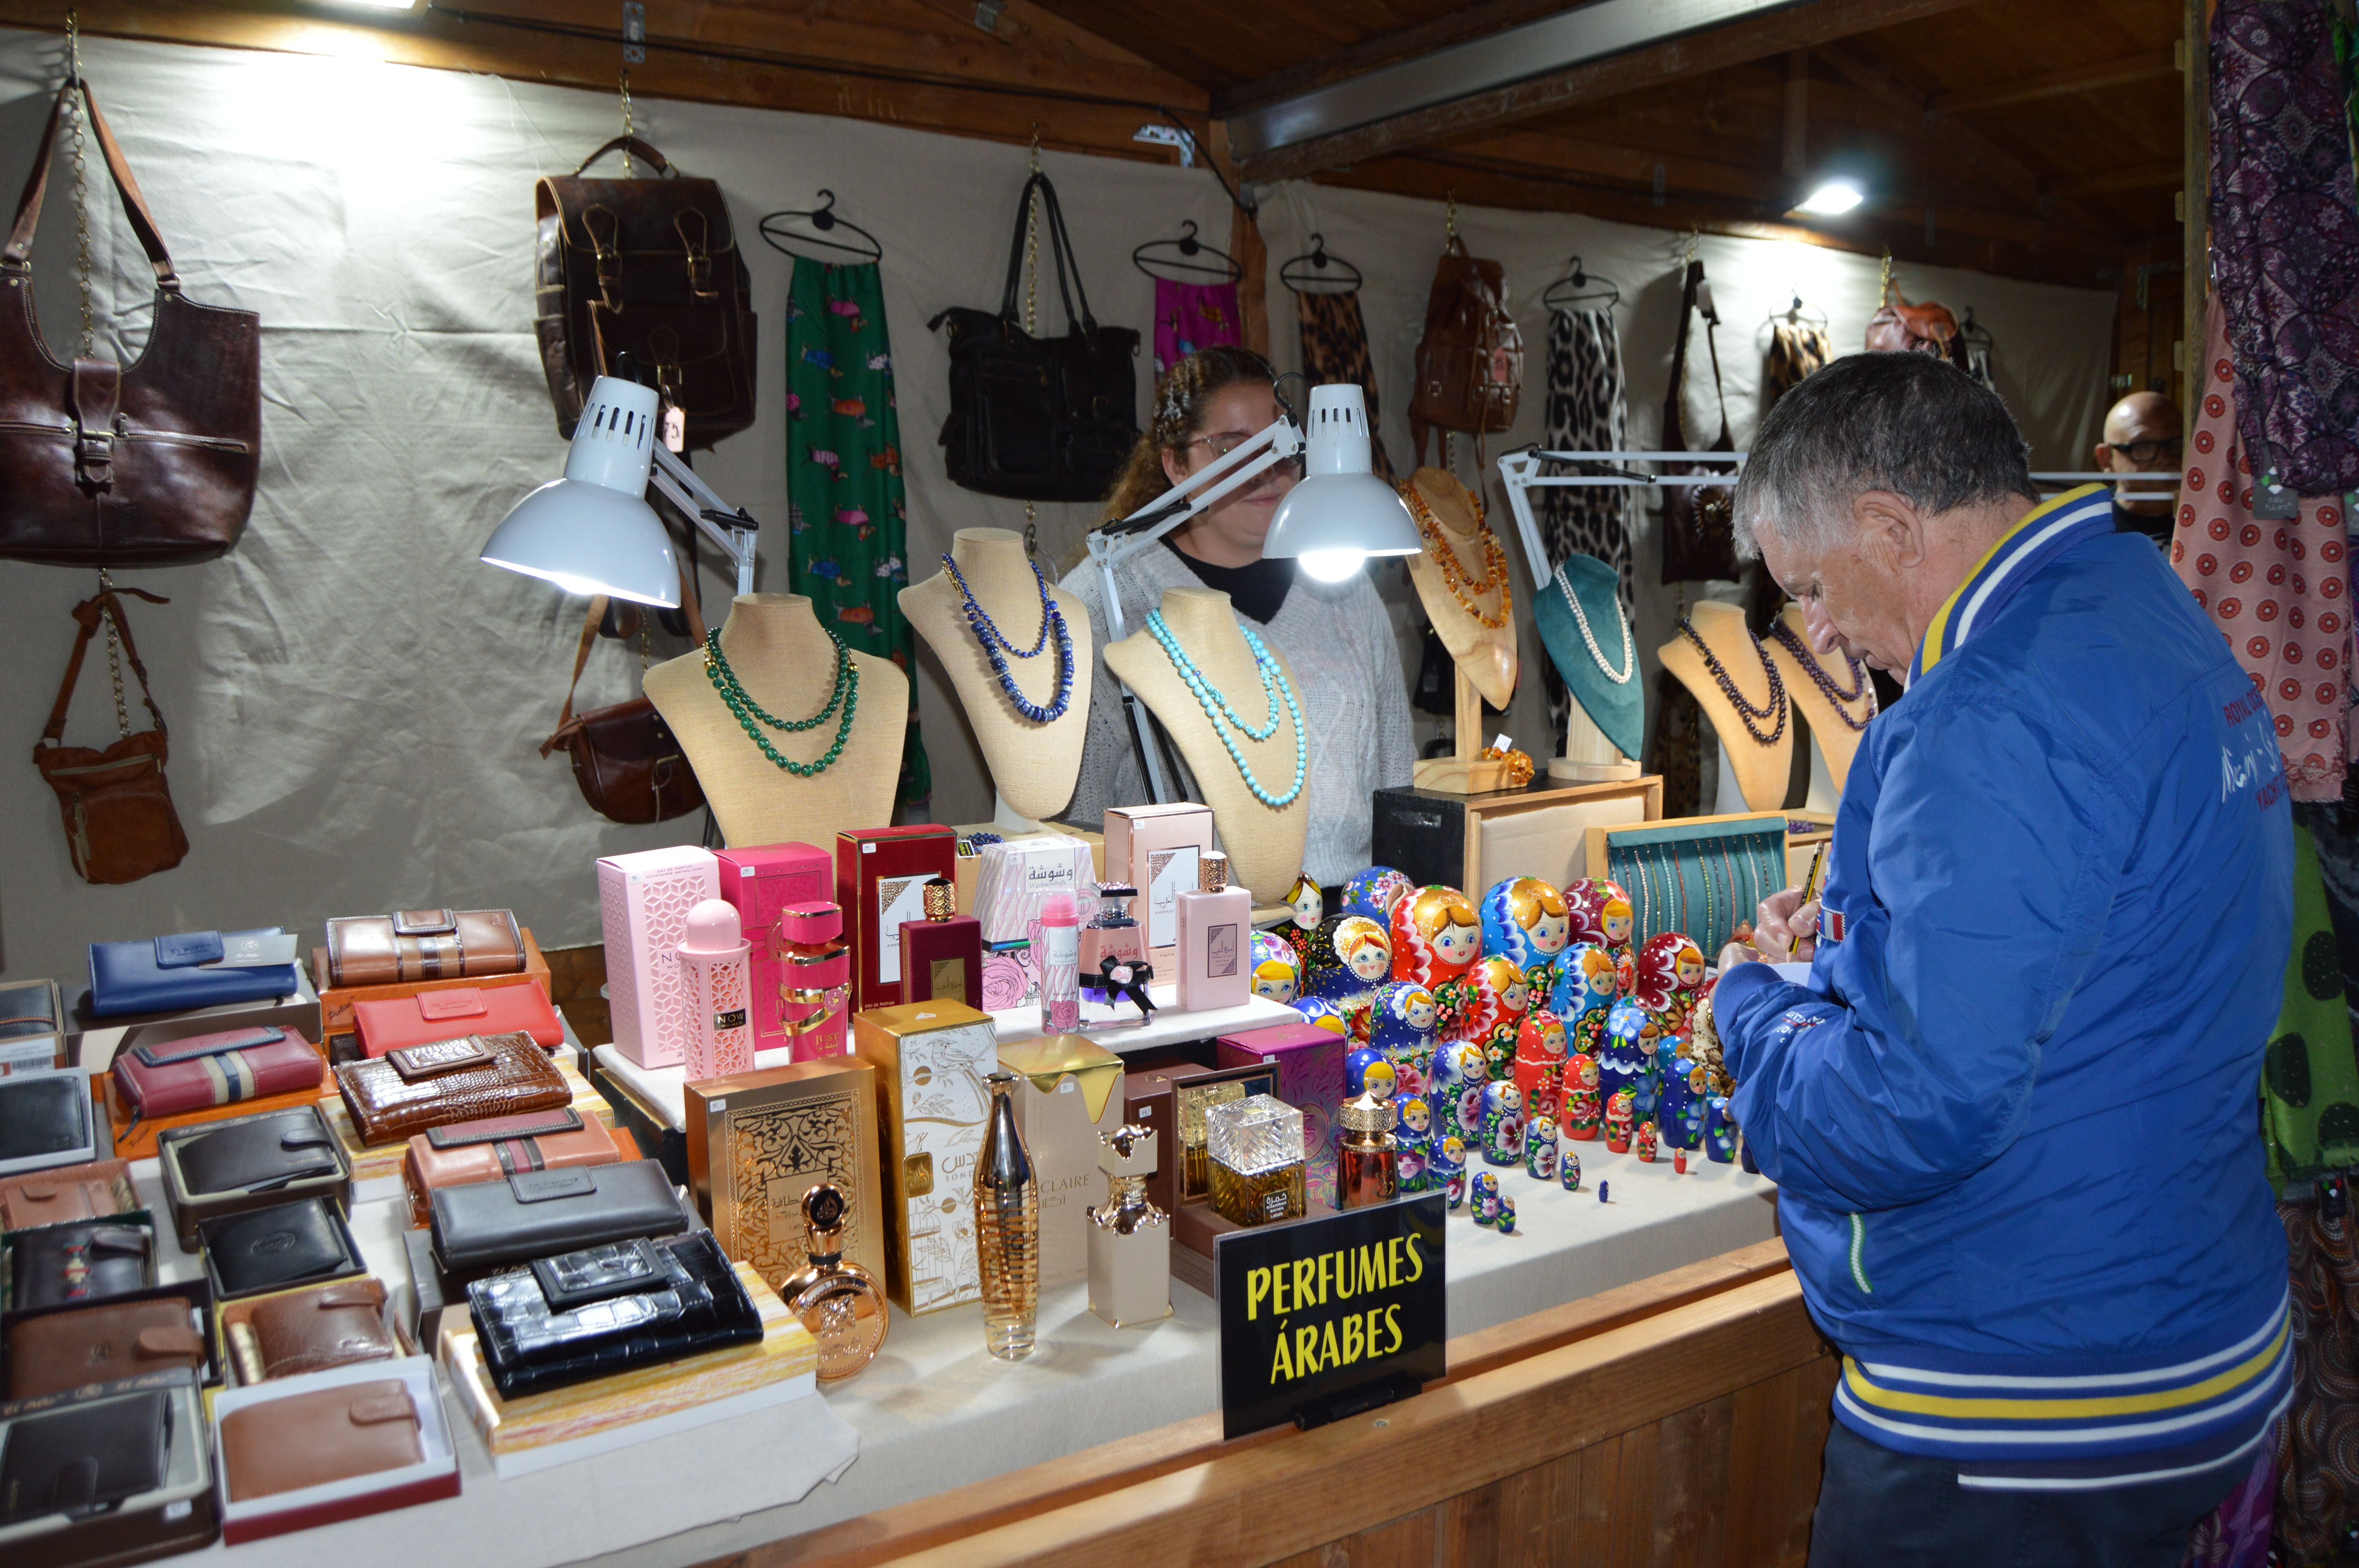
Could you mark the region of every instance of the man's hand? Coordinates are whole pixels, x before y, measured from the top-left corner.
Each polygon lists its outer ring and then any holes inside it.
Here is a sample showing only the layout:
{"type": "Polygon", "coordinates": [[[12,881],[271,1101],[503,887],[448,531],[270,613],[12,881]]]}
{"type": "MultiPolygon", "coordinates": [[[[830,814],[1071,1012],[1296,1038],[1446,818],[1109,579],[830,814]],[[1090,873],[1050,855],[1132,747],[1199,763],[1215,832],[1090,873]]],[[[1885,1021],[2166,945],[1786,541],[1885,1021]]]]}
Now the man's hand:
{"type": "Polygon", "coordinates": [[[1813,957],[1821,906],[1815,899],[1805,903],[1800,888],[1787,888],[1767,897],[1758,905],[1753,943],[1765,962],[1810,961],[1813,957]]]}

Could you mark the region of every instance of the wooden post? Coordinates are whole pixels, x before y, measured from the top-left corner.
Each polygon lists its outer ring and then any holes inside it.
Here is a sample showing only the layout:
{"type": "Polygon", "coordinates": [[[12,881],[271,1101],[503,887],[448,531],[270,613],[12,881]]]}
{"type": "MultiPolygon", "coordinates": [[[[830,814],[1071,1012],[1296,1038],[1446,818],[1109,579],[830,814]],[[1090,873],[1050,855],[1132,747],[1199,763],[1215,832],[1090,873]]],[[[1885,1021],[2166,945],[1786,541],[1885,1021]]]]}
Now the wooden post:
{"type": "Polygon", "coordinates": [[[2183,0],[2181,54],[2183,122],[2183,179],[2180,192],[2184,266],[2180,351],[2173,358],[2179,373],[2179,403],[2186,418],[2193,416],[2192,401],[2200,395],[2204,322],[2210,287],[2208,222],[2209,94],[2208,90],[2208,0],[2183,0]]]}
{"type": "Polygon", "coordinates": [[[1483,708],[1481,697],[1465,672],[1453,666],[1455,687],[1455,739],[1452,757],[1420,760],[1414,765],[1413,781],[1416,787],[1457,795],[1483,794],[1506,788],[1505,762],[1480,761],[1478,753],[1487,742],[1482,735],[1483,708]]]}

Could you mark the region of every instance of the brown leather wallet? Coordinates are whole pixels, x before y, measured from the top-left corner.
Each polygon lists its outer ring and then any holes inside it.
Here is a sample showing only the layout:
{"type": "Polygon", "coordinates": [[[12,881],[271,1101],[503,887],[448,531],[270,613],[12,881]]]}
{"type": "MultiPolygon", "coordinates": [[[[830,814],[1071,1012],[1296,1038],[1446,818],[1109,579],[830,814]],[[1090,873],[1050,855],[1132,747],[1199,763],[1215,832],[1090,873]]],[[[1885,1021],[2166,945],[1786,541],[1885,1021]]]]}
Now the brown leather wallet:
{"type": "Polygon", "coordinates": [[[437,1188],[499,1180],[521,1171],[614,1163],[637,1155],[622,1152],[614,1134],[598,1119],[573,1108],[440,1126],[410,1138],[402,1168],[414,1227],[431,1225],[431,1192],[437,1188]]]}
{"type": "Polygon", "coordinates": [[[522,936],[512,910],[459,912],[440,909],[397,912],[390,915],[331,919],[326,927],[331,987],[363,987],[423,980],[521,973],[527,966],[522,936]]]}
{"type": "Polygon", "coordinates": [[[254,1404],[230,1412],[219,1425],[229,1498],[241,1502],[418,1464],[423,1457],[419,1417],[407,1384],[399,1379],[350,1384],[254,1404]]]}
{"type": "Polygon", "coordinates": [[[105,1160],[28,1173],[0,1182],[0,1230],[16,1231],[46,1225],[106,1217],[139,1207],[127,1161],[105,1160]]]}
{"type": "Polygon", "coordinates": [[[202,1369],[205,1363],[205,1340],[190,1323],[191,1304],[182,1297],[97,1305],[21,1319],[10,1328],[6,1340],[6,1400],[16,1400],[38,1398],[80,1387],[178,1368],[202,1369]]]}
{"type": "Polygon", "coordinates": [[[486,1064],[473,1051],[450,1053],[446,1061],[433,1045],[336,1066],[334,1070],[342,1097],[364,1147],[395,1143],[429,1128],[570,1105],[572,1094],[559,1068],[527,1033],[467,1037],[490,1058],[486,1064]]]}
{"type": "Polygon", "coordinates": [[[384,1322],[385,1288],[375,1277],[336,1282],[320,1289],[270,1297],[254,1303],[243,1320],[254,1334],[264,1379],[288,1377],[361,1362],[395,1358],[400,1351],[384,1322]]]}

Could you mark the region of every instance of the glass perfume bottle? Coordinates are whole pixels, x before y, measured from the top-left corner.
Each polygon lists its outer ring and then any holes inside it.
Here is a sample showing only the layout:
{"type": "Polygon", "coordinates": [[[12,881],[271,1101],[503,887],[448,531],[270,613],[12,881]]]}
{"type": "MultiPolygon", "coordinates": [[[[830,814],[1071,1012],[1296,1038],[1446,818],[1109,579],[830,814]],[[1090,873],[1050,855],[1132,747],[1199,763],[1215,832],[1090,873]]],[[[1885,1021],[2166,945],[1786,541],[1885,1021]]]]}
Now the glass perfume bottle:
{"type": "Polygon", "coordinates": [[[1177,1002],[1180,1009],[1190,1011],[1245,1005],[1250,995],[1251,896],[1242,888],[1230,887],[1228,858],[1220,851],[1208,851],[1199,858],[1199,889],[1179,892],[1175,898],[1178,957],[1177,1002]]]}
{"type": "Polygon", "coordinates": [[[1308,1212],[1302,1112],[1268,1096],[1259,1095],[1206,1108],[1212,1206],[1217,1213],[1235,1225],[1249,1226],[1301,1217],[1308,1212]]]}
{"type": "Polygon", "coordinates": [[[1107,958],[1142,964],[1146,963],[1145,931],[1129,913],[1128,905],[1138,891],[1129,884],[1103,883],[1098,889],[1101,903],[1099,913],[1081,930],[1078,957],[1083,1000],[1102,1004],[1113,1002],[1114,995],[1104,984],[1103,967],[1107,958]]]}
{"type": "Polygon", "coordinates": [[[925,884],[922,892],[925,919],[904,923],[901,929],[901,958],[905,1001],[954,1000],[981,1010],[983,1003],[983,949],[981,923],[975,916],[956,914],[954,883],[938,877],[925,884]]]}
{"type": "Polygon", "coordinates": [[[1338,1150],[1337,1207],[1345,1208],[1375,1206],[1391,1201],[1397,1195],[1397,1145],[1393,1130],[1397,1121],[1397,1111],[1391,1101],[1367,1091],[1340,1108],[1336,1119],[1344,1132],[1338,1150]]]}
{"type": "Polygon", "coordinates": [[[1024,1081],[1019,1075],[1000,1070],[987,1078],[993,1098],[974,1181],[976,1231],[987,1349],[993,1357],[1012,1361],[1028,1356],[1034,1347],[1038,1310],[1039,1198],[1037,1174],[1017,1125],[1013,1092],[1024,1081]]]}
{"type": "Polygon", "coordinates": [[[755,1065],[754,1033],[749,1008],[749,943],[742,935],[738,909],[720,899],[709,899],[697,903],[686,916],[686,929],[676,951],[689,998],[690,1022],[684,1061],[686,1079],[692,1082],[751,1071],[755,1065]]]}
{"type": "Polygon", "coordinates": [[[791,905],[780,911],[771,936],[781,976],[779,1003],[782,1027],[791,1043],[794,1063],[846,1054],[848,1011],[852,984],[849,940],[843,936],[842,908],[834,903],[821,901],[791,905]]]}
{"type": "Polygon", "coordinates": [[[886,1302],[879,1284],[866,1270],[842,1258],[842,1246],[847,1206],[842,1192],[832,1184],[821,1183],[805,1194],[800,1203],[807,1233],[808,1266],[782,1281],[779,1292],[784,1303],[811,1336],[818,1349],[817,1379],[821,1383],[838,1382],[862,1371],[880,1350],[890,1326],[886,1302]]]}
{"type": "Polygon", "coordinates": [[[1169,1316],[1169,1217],[1148,1199],[1146,1184],[1158,1164],[1156,1131],[1129,1124],[1101,1136],[1097,1165],[1109,1177],[1106,1202],[1088,1210],[1089,1303],[1093,1314],[1115,1328],[1137,1325],[1169,1316]]]}

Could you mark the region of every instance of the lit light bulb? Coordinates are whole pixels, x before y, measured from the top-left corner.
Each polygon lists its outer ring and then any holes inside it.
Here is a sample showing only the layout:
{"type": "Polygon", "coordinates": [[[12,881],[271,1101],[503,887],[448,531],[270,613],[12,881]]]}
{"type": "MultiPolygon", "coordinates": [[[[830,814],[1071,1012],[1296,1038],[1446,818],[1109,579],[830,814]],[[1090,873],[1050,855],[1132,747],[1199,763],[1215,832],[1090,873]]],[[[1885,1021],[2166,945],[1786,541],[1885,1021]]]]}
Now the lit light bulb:
{"type": "Polygon", "coordinates": [[[1837,179],[1823,183],[1804,199],[1798,209],[1802,211],[1827,216],[1841,215],[1859,206],[1864,200],[1864,193],[1856,183],[1848,180],[1837,179]]]}
{"type": "Polygon", "coordinates": [[[1298,558],[1302,568],[1311,578],[1323,582],[1338,582],[1347,579],[1361,570],[1365,558],[1364,551],[1339,548],[1309,551],[1298,558]]]}

